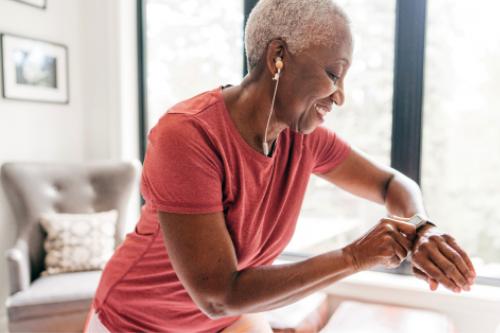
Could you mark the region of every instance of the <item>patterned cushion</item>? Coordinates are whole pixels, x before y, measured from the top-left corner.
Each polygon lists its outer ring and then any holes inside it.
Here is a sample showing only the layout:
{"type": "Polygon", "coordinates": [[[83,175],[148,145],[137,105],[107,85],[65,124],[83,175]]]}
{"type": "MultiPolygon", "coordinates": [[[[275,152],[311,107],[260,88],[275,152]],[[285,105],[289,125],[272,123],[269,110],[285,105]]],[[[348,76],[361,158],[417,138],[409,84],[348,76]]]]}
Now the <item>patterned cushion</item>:
{"type": "Polygon", "coordinates": [[[114,237],[115,233],[118,214],[116,210],[112,211],[86,214],[73,214],[53,213],[45,214],[40,217],[40,223],[47,233],[47,237],[45,241],[44,246],[46,252],[45,263],[45,270],[42,274],[43,276],[68,272],[86,271],[103,269],[105,264],[114,252],[115,241],[114,237]]]}

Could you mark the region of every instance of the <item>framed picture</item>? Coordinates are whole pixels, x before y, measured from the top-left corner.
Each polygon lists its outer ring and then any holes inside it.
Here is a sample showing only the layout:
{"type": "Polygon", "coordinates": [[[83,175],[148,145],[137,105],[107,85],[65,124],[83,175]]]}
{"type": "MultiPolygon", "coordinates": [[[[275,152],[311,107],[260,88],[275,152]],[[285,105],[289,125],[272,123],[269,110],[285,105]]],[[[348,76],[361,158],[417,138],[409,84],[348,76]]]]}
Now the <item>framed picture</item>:
{"type": "Polygon", "coordinates": [[[2,94],[4,98],[11,99],[55,103],[69,103],[68,61],[68,51],[66,46],[59,44],[38,40],[7,34],[1,34],[2,76],[2,94]]]}
{"type": "Polygon", "coordinates": [[[46,8],[47,4],[47,0],[12,0],[14,1],[26,4],[37,8],[44,9],[46,8]]]}

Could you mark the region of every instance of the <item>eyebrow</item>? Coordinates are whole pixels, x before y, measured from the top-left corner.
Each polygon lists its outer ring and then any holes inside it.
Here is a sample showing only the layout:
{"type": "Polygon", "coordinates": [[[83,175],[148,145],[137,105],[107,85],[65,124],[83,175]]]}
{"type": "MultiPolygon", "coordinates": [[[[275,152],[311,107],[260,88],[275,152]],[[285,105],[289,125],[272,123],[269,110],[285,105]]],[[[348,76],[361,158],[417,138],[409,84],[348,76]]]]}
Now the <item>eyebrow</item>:
{"type": "Polygon", "coordinates": [[[337,63],[344,63],[348,66],[345,67],[350,67],[351,64],[350,63],[346,58],[341,58],[337,60],[336,60],[331,63],[327,64],[327,66],[332,66],[337,63]]]}

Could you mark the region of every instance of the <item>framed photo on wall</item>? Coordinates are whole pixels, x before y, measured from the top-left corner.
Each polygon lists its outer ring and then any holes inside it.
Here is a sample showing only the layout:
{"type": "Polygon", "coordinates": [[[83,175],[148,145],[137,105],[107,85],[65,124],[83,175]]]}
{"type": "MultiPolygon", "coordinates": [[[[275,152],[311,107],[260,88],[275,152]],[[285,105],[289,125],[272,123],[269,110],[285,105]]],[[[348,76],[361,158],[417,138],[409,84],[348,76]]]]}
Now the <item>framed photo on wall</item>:
{"type": "Polygon", "coordinates": [[[44,9],[46,8],[47,4],[47,0],[12,0],[14,1],[26,4],[37,8],[44,9]]]}
{"type": "Polygon", "coordinates": [[[69,103],[68,57],[68,50],[66,46],[60,44],[17,36],[8,34],[0,34],[1,41],[2,71],[2,93],[3,97],[9,99],[55,103],[69,103]]]}

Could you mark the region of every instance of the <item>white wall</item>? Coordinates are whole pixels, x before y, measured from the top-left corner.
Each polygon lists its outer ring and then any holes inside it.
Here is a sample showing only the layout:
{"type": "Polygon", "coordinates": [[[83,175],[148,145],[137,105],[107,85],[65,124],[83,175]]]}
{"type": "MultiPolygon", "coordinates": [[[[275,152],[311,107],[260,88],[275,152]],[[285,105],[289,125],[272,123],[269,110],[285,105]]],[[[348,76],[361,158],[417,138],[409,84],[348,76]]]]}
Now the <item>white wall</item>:
{"type": "MultiPolygon", "coordinates": [[[[138,157],[137,130],[137,100],[135,8],[135,0],[49,0],[46,10],[37,9],[11,0],[1,0],[0,5],[0,32],[47,40],[68,45],[69,52],[70,103],[66,105],[13,101],[0,98],[0,162],[25,160],[36,161],[66,161],[75,162],[93,159],[129,159],[138,157]]],[[[5,332],[5,301],[7,294],[7,275],[3,252],[12,245],[16,232],[12,214],[2,189],[0,192],[0,332],[5,332]]],[[[130,211],[133,215],[130,224],[134,224],[137,215],[138,199],[136,195],[131,202],[130,211]]]]}
{"type": "Polygon", "coordinates": [[[85,150],[85,158],[137,158],[138,154],[137,68],[136,29],[136,15],[135,0],[80,0],[81,4],[82,30],[82,42],[86,47],[82,51],[82,66],[84,70],[83,77],[86,83],[84,87],[85,105],[85,136],[87,140],[85,150]]]}

